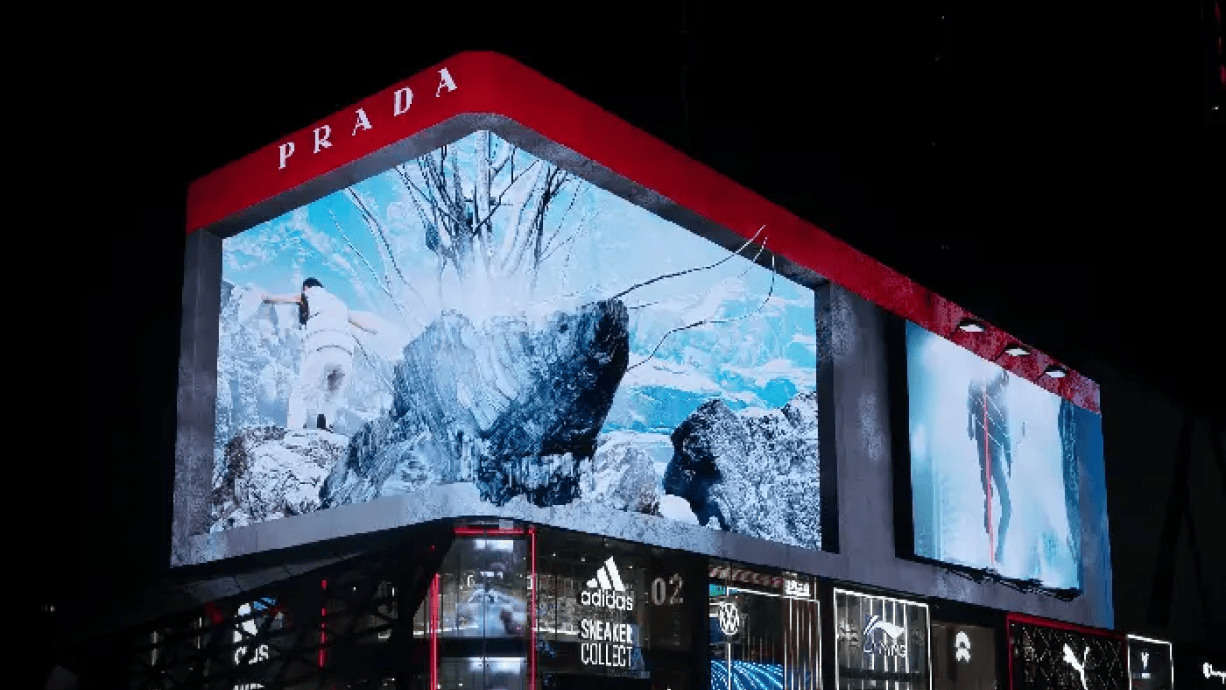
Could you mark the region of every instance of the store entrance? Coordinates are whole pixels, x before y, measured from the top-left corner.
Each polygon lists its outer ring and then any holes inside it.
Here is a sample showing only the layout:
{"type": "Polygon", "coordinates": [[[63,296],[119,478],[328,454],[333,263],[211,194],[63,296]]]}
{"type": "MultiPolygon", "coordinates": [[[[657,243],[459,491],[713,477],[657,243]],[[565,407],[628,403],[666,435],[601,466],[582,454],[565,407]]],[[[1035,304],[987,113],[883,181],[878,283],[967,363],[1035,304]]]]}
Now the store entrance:
{"type": "Polygon", "coordinates": [[[807,590],[803,596],[786,595],[748,586],[712,586],[709,615],[710,635],[710,687],[714,690],[730,690],[734,688],[772,688],[814,690],[820,686],[820,634],[818,604],[807,590]]]}

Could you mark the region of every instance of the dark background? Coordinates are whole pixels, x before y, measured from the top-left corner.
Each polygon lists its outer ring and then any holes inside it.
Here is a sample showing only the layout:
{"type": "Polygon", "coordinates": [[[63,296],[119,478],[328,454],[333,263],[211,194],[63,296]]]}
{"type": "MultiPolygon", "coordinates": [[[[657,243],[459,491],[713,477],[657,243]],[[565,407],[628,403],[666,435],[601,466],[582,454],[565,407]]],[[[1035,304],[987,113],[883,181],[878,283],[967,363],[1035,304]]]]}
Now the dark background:
{"type": "Polygon", "coordinates": [[[337,3],[265,16],[201,5],[128,17],[75,10],[31,32],[38,47],[10,66],[9,146],[29,152],[29,182],[10,189],[15,234],[38,249],[9,252],[9,308],[32,310],[10,324],[22,383],[10,434],[38,453],[8,453],[20,508],[7,533],[19,533],[34,585],[16,597],[53,638],[114,602],[137,596],[157,578],[167,559],[185,195],[189,181],[465,49],[492,49],[513,57],[1102,383],[1118,627],[1208,644],[1226,606],[1222,559],[1226,478],[1220,468],[1221,363],[1224,132],[1213,39],[1221,34],[1208,2],[1070,3],[873,2],[708,4],[693,0],[609,3],[470,3],[389,10],[373,4],[337,3]],[[1197,549],[1179,512],[1184,484],[1190,485],[1197,549]],[[1185,437],[1189,471],[1179,473],[1185,437]],[[1169,588],[1159,571],[1172,562],[1169,588]],[[1174,598],[1154,607],[1164,587],[1174,598]]]}

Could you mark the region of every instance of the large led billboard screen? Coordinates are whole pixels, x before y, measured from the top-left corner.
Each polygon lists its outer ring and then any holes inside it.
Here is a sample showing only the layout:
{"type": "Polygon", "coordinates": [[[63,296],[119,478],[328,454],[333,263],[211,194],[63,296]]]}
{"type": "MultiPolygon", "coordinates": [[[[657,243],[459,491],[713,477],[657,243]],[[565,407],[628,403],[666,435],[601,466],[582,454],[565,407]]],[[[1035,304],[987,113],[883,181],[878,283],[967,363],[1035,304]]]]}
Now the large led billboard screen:
{"type": "Polygon", "coordinates": [[[1088,529],[1096,560],[1105,548],[1105,497],[1100,416],[1052,393],[986,359],[909,321],[906,326],[906,359],[910,462],[915,556],[998,572],[1003,578],[1034,580],[1051,589],[1082,590],[1084,515],[1095,519],[1088,529]]]}
{"type": "Polygon", "coordinates": [[[216,323],[216,386],[206,522],[180,560],[203,562],[265,547],[228,536],[256,526],[400,496],[399,525],[452,516],[500,514],[574,528],[633,538],[656,529],[660,540],[680,545],[724,531],[810,549],[822,548],[818,429],[818,291],[796,271],[781,271],[769,249],[769,229],[748,240],[718,242],[652,213],[486,130],[479,130],[222,239],[216,323]]]}

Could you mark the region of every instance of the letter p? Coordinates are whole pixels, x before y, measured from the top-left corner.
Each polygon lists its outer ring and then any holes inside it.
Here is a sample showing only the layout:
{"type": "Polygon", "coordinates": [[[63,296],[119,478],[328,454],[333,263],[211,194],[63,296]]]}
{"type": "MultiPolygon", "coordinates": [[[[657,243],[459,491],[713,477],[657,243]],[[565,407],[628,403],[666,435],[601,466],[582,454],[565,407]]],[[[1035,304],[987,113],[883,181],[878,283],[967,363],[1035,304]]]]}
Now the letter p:
{"type": "Polygon", "coordinates": [[[295,147],[294,142],[290,141],[279,145],[279,169],[285,169],[288,158],[294,153],[295,147]]]}

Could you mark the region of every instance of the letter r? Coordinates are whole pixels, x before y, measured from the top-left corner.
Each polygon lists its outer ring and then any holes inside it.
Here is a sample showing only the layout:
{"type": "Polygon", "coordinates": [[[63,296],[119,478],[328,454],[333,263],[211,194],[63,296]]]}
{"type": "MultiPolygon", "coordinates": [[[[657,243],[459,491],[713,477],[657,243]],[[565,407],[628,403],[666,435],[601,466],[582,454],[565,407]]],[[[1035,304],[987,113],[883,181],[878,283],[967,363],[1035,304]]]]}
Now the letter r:
{"type": "Polygon", "coordinates": [[[330,125],[322,125],[314,129],[314,149],[313,153],[318,153],[321,148],[328,148],[332,146],[329,140],[330,132],[330,125]]]}

